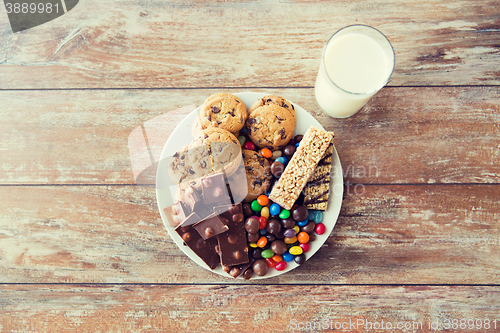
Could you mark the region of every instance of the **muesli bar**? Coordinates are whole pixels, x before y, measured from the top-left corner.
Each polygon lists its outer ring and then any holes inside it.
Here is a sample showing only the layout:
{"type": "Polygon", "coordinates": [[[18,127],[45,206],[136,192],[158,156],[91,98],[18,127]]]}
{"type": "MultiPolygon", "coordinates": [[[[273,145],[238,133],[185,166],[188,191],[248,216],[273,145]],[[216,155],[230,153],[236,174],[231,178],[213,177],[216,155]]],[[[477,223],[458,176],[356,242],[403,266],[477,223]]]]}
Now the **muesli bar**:
{"type": "Polygon", "coordinates": [[[309,180],[319,162],[323,156],[333,139],[333,134],[315,127],[311,125],[304,135],[297,150],[287,165],[283,173],[273,188],[269,196],[270,199],[285,209],[290,210],[309,180]]]}
{"type": "Polygon", "coordinates": [[[329,197],[330,197],[330,177],[332,168],[333,148],[333,141],[329,146],[321,160],[319,162],[313,174],[307,183],[304,189],[304,204],[308,209],[323,210],[323,211],[327,210],[329,197]]]}

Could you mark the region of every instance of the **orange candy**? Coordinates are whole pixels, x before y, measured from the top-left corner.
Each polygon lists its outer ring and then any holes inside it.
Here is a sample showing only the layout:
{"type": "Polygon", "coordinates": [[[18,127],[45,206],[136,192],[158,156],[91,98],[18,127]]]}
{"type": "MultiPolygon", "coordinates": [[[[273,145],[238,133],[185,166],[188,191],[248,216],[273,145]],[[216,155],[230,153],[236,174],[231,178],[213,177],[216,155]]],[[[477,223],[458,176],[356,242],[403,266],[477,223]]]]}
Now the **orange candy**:
{"type": "Polygon", "coordinates": [[[283,259],[281,255],[275,254],[277,255],[275,255],[271,258],[276,262],[281,262],[283,259]]]}
{"type": "Polygon", "coordinates": [[[267,244],[267,238],[265,236],[261,236],[257,242],[257,246],[261,248],[265,247],[267,244]]]}
{"type": "Polygon", "coordinates": [[[267,158],[271,158],[272,156],[272,152],[267,148],[263,148],[260,152],[263,157],[267,158]]]}
{"type": "Polygon", "coordinates": [[[262,206],[266,206],[268,204],[269,200],[267,196],[265,195],[260,195],[257,199],[258,204],[262,206]]]}
{"type": "Polygon", "coordinates": [[[309,235],[305,232],[300,232],[297,236],[297,240],[301,243],[307,243],[309,240],[309,235]]]}

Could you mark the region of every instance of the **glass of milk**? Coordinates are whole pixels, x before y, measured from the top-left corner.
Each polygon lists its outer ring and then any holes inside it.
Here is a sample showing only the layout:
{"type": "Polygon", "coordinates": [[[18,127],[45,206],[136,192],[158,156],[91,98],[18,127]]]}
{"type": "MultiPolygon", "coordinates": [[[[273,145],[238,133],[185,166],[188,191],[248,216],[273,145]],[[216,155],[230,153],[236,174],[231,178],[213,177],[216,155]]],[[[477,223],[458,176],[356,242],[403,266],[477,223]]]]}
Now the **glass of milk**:
{"type": "Polygon", "coordinates": [[[315,85],[315,95],[317,103],[324,112],[332,117],[343,118],[351,116],[361,109],[369,99],[387,83],[394,69],[395,57],[393,49],[387,38],[379,31],[371,27],[363,25],[353,25],[341,29],[332,36],[324,47],[319,71],[315,85]]]}

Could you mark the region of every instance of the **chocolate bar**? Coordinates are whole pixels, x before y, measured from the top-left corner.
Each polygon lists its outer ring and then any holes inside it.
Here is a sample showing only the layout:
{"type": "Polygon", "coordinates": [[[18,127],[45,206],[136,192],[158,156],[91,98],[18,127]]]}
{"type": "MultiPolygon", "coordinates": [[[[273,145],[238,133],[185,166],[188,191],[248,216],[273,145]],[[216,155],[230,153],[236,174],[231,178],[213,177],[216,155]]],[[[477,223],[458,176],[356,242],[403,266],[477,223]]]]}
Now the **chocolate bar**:
{"type": "Polygon", "coordinates": [[[249,262],[247,263],[242,264],[233,266],[223,266],[223,270],[234,278],[238,277],[242,274],[252,265],[255,260],[253,257],[249,257],[249,262]]]}
{"type": "Polygon", "coordinates": [[[193,225],[193,227],[199,234],[204,240],[215,236],[224,232],[228,231],[228,226],[224,224],[221,220],[216,214],[212,214],[203,220],[193,225]]]}
{"type": "Polygon", "coordinates": [[[323,210],[323,211],[327,210],[329,197],[330,197],[330,176],[332,168],[333,147],[333,143],[330,144],[311,177],[308,181],[304,189],[304,205],[309,209],[323,210]]]}
{"type": "Polygon", "coordinates": [[[184,193],[184,200],[182,201],[185,205],[187,209],[187,213],[195,212],[202,219],[208,216],[212,213],[212,210],[205,205],[204,204],[202,199],[198,191],[191,186],[188,186],[184,193]]]}
{"type": "Polygon", "coordinates": [[[205,241],[192,226],[200,221],[200,217],[195,213],[191,213],[175,230],[183,240],[185,245],[186,245],[208,265],[212,270],[218,267],[220,263],[220,257],[218,253],[218,243],[217,239],[213,237],[205,241]]]}
{"type": "Polygon", "coordinates": [[[223,206],[215,207],[214,212],[219,215],[221,219],[229,228],[229,230],[217,236],[219,247],[219,251],[222,265],[227,266],[234,266],[244,264],[249,262],[248,250],[246,232],[244,228],[244,221],[243,212],[241,204],[234,206],[223,206]]]}

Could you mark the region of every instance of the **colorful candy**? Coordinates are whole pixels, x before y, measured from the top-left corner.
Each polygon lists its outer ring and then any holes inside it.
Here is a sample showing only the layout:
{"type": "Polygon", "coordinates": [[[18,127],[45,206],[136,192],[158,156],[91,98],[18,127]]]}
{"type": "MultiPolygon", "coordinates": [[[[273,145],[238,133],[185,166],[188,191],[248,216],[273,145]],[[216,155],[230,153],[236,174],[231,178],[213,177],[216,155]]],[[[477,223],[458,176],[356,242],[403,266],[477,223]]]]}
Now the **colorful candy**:
{"type": "Polygon", "coordinates": [[[269,209],[268,207],[262,207],[260,214],[261,216],[267,218],[265,219],[269,218],[270,214],[269,209]]]}
{"type": "Polygon", "coordinates": [[[263,157],[267,158],[271,158],[273,153],[268,148],[265,148],[261,149],[260,153],[263,157]]]}
{"type": "Polygon", "coordinates": [[[290,217],[290,211],[285,209],[284,209],[279,213],[279,217],[282,219],[286,219],[290,217]]]}
{"type": "Polygon", "coordinates": [[[265,260],[267,264],[270,268],[274,268],[276,266],[276,262],[273,260],[271,259],[273,258],[265,258],[265,260]]]}
{"type": "Polygon", "coordinates": [[[262,238],[261,236],[257,242],[257,246],[261,248],[265,247],[267,244],[267,238],[264,236],[262,236],[262,238]]]}
{"type": "Polygon", "coordinates": [[[303,249],[299,246],[294,246],[289,249],[289,253],[293,255],[299,255],[303,253],[303,249]]]}
{"type": "Polygon", "coordinates": [[[302,249],[304,253],[309,251],[310,249],[310,244],[309,242],[307,243],[300,243],[299,245],[302,249]]]}
{"type": "Polygon", "coordinates": [[[274,203],[270,206],[269,210],[270,208],[270,214],[276,216],[280,214],[281,208],[278,204],[274,203]]]}
{"type": "Polygon", "coordinates": [[[256,200],[252,201],[251,205],[251,209],[256,212],[260,212],[262,208],[262,206],[257,202],[259,201],[256,200]]]}
{"type": "Polygon", "coordinates": [[[281,261],[277,263],[276,262],[275,268],[277,271],[281,271],[285,270],[287,266],[287,262],[284,260],[282,261],[281,261]]]}
{"type": "Polygon", "coordinates": [[[291,237],[285,237],[284,242],[287,244],[292,244],[296,242],[297,242],[297,237],[295,236],[291,237]]]}
{"type": "Polygon", "coordinates": [[[261,206],[261,208],[267,205],[269,201],[268,197],[265,195],[261,195],[256,199],[257,203],[261,206]]]}
{"type": "Polygon", "coordinates": [[[267,249],[262,251],[261,256],[266,259],[271,258],[274,256],[274,252],[270,249],[267,249]]]}
{"type": "Polygon", "coordinates": [[[321,223],[323,219],[323,214],[322,212],[318,210],[319,211],[315,211],[314,219],[315,223],[321,223]]]}
{"type": "Polygon", "coordinates": [[[244,147],[242,146],[244,145],[246,140],[245,136],[240,136],[239,135],[238,140],[240,144],[240,146],[244,147]]]}
{"type": "Polygon", "coordinates": [[[288,159],[284,156],[282,156],[277,158],[276,157],[275,162],[279,162],[286,166],[287,162],[288,164],[288,159]]]}
{"type": "Polygon", "coordinates": [[[297,239],[299,242],[300,243],[305,244],[303,243],[308,243],[309,239],[309,235],[305,232],[301,231],[303,232],[301,232],[297,235],[297,239]]]}
{"type": "Polygon", "coordinates": [[[325,225],[322,223],[318,223],[317,225],[316,223],[316,227],[315,230],[316,234],[321,235],[324,233],[325,233],[326,229],[325,225]]]}
{"type": "Polygon", "coordinates": [[[255,145],[250,141],[246,141],[243,145],[243,149],[248,150],[253,150],[255,149],[255,145]]]}
{"type": "Polygon", "coordinates": [[[282,257],[285,262],[289,262],[294,260],[294,255],[293,255],[288,252],[284,252],[286,253],[282,254],[282,257]]]}

